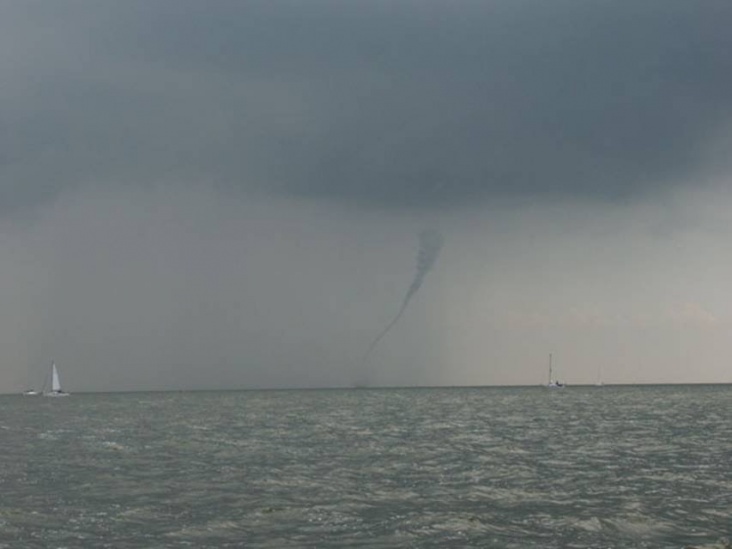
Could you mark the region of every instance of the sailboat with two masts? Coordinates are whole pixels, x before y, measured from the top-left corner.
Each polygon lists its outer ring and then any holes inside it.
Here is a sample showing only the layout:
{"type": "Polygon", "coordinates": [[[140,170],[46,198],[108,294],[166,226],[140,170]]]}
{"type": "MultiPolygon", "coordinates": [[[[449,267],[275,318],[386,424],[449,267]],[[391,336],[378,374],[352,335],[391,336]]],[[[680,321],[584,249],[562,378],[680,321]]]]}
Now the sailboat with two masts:
{"type": "Polygon", "coordinates": [[[62,390],[59,377],[58,370],[56,366],[55,362],[52,363],[51,380],[51,391],[47,392],[44,392],[43,396],[52,397],[62,397],[69,396],[69,393],[62,390]]]}

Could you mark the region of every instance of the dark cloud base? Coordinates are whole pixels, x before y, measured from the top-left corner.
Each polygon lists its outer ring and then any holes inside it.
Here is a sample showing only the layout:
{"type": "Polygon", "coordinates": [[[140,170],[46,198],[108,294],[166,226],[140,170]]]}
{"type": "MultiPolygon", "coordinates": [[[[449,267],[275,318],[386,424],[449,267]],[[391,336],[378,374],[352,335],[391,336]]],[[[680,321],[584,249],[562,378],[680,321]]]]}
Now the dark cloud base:
{"type": "Polygon", "coordinates": [[[14,92],[1,92],[4,127],[0,134],[0,211],[9,211],[47,200],[76,185],[136,185],[162,181],[215,185],[225,192],[257,192],[304,197],[378,208],[438,208],[486,203],[503,198],[575,197],[602,200],[626,200],[690,181],[703,168],[704,149],[732,115],[732,78],[728,69],[732,51],[732,4],[728,0],[619,2],[539,1],[350,3],[219,2],[203,7],[198,1],[133,2],[103,7],[95,2],[71,2],[65,12],[41,3],[10,3],[3,8],[6,22],[17,18],[19,43],[12,63],[0,65],[4,80],[14,82],[14,92]],[[28,51],[53,52],[53,64],[28,51]],[[48,39],[43,26],[54,23],[55,32],[48,39]]]}

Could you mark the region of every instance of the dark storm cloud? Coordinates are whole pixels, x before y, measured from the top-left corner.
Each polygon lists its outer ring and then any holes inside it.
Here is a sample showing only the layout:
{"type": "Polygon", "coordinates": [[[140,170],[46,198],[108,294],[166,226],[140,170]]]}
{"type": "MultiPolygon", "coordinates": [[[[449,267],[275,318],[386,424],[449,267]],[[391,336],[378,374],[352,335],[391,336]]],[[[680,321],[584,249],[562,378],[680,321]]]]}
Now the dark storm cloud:
{"type": "Polygon", "coordinates": [[[324,199],[365,206],[429,208],[474,203],[504,197],[572,196],[608,200],[632,197],[686,180],[699,170],[703,149],[732,115],[732,3],[727,0],[568,1],[398,2],[212,2],[159,0],[155,2],[5,2],[0,9],[3,53],[0,57],[0,212],[39,202],[75,185],[108,185],[174,182],[214,185],[228,192],[253,191],[324,199]]]}

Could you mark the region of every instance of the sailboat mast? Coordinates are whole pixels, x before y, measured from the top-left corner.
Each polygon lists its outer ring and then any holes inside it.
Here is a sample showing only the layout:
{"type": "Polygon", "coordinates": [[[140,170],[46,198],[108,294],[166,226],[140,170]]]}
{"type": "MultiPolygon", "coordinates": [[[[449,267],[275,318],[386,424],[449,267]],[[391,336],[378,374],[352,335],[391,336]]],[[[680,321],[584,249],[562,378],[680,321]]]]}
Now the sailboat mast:
{"type": "Polygon", "coordinates": [[[550,353],[549,356],[549,379],[548,381],[550,385],[552,381],[552,353],[550,353]]]}

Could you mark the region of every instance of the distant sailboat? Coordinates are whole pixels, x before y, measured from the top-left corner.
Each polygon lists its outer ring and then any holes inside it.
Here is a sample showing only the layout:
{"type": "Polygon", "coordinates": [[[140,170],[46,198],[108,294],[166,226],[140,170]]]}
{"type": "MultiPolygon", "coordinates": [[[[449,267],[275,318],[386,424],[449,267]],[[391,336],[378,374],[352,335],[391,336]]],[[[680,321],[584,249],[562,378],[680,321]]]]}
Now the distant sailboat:
{"type": "MultiPolygon", "coordinates": [[[[34,389],[30,388],[32,389],[25,390],[22,394],[25,396],[40,396],[42,393],[42,389],[41,391],[34,389]]],[[[31,383],[29,383],[29,387],[30,386],[34,385],[31,383]]]]}
{"type": "Polygon", "coordinates": [[[60,397],[69,396],[69,394],[61,389],[61,385],[57,368],[54,361],[52,364],[52,384],[51,391],[44,393],[44,396],[55,397],[60,397]]]}
{"type": "Polygon", "coordinates": [[[602,379],[602,367],[600,364],[598,367],[598,371],[597,380],[595,384],[595,385],[599,387],[604,385],[604,383],[602,379]]]}
{"type": "Polygon", "coordinates": [[[550,352],[549,357],[549,375],[547,387],[550,388],[564,388],[565,384],[557,380],[553,379],[552,365],[552,355],[550,352]]]}

